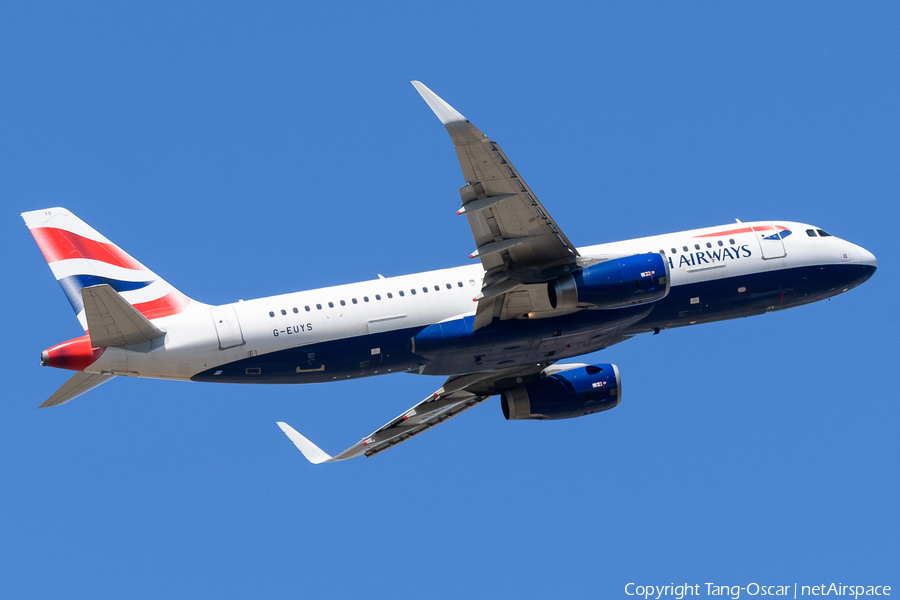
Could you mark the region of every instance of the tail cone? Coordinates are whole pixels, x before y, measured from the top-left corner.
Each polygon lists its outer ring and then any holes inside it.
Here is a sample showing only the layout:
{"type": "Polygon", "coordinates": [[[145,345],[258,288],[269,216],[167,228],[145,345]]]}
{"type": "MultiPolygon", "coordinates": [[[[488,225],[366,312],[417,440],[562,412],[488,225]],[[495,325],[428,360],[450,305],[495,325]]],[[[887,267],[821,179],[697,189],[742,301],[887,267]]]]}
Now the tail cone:
{"type": "Polygon", "coordinates": [[[42,365],[69,370],[82,371],[95,362],[105,351],[107,347],[92,348],[89,336],[82,336],[54,346],[42,352],[42,365]]]}

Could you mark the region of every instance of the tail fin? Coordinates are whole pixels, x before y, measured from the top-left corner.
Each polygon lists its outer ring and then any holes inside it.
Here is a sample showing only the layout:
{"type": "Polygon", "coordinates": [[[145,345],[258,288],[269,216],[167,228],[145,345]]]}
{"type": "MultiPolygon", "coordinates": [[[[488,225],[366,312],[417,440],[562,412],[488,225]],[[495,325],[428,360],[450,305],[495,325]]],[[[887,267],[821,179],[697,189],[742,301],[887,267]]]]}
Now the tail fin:
{"type": "Polygon", "coordinates": [[[57,280],[65,293],[83,328],[88,330],[81,289],[100,284],[107,284],[122,295],[124,299],[148,319],[162,318],[183,312],[193,301],[143,265],[66,209],[58,207],[22,213],[24,219],[57,280]]]}

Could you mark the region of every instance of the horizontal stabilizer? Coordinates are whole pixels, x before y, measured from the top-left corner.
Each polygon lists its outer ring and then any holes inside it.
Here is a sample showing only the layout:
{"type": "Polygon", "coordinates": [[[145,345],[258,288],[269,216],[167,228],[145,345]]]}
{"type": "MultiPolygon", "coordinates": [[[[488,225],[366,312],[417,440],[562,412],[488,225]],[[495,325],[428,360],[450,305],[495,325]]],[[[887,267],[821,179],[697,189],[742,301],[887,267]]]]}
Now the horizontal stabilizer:
{"type": "Polygon", "coordinates": [[[38,408],[57,406],[75,398],[112,379],[114,375],[97,374],[82,372],[76,372],[70,379],[43,403],[38,408]]]}
{"type": "Polygon", "coordinates": [[[116,347],[138,344],[162,337],[165,333],[154,325],[108,284],[94,285],[81,290],[91,343],[92,347],[116,347]]]}

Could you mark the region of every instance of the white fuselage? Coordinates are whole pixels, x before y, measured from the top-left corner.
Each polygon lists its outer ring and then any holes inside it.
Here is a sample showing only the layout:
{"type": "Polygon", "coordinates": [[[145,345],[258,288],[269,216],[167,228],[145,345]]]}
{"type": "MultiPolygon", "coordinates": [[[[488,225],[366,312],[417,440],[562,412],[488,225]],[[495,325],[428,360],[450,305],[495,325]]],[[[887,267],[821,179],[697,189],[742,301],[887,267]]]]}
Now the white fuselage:
{"type": "MultiPolygon", "coordinates": [[[[480,264],[374,280],[238,302],[220,307],[196,306],[180,314],[155,321],[167,334],[141,350],[110,348],[86,370],[90,372],[186,380],[208,369],[250,358],[384,332],[416,329],[473,315],[476,307],[473,299],[481,288],[483,273],[480,264]]],[[[669,262],[672,288],[711,281],[820,265],[875,264],[875,257],[863,248],[835,237],[809,237],[804,231],[816,229],[802,223],[777,223],[793,233],[782,240],[766,241],[760,239],[766,234],[750,230],[770,223],[753,223],[721,226],[583,247],[578,250],[585,259],[602,259],[649,252],[662,252],[669,262]]],[[[393,372],[389,365],[382,372],[393,372]]]]}

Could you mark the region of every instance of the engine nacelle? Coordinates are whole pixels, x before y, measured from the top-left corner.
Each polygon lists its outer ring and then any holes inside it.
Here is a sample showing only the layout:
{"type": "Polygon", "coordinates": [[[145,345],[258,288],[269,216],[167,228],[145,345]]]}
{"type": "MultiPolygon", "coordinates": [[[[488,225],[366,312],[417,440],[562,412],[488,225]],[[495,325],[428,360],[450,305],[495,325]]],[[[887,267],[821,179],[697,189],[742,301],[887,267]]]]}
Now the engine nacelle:
{"type": "Polygon", "coordinates": [[[567,274],[548,283],[548,295],[551,306],[555,309],[569,309],[579,307],[601,308],[605,309],[620,308],[657,301],[665,297],[669,291],[670,277],[668,261],[660,253],[647,253],[609,260],[586,267],[574,274],[567,274]]]}
{"type": "Polygon", "coordinates": [[[501,404],[504,416],[508,420],[531,419],[543,420],[573,418],[607,410],[616,407],[621,399],[621,382],[618,368],[610,363],[599,365],[581,365],[572,369],[545,376],[504,392],[501,397],[501,404]]]}

